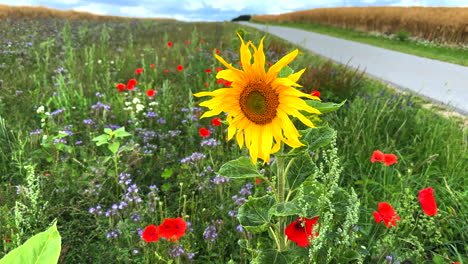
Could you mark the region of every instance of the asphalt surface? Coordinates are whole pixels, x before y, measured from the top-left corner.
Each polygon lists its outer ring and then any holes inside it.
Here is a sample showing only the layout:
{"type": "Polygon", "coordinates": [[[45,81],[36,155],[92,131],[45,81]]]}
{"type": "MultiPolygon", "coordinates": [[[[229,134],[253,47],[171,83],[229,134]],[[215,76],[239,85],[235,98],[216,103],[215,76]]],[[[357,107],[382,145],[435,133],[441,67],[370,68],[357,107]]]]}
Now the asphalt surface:
{"type": "Polygon", "coordinates": [[[376,78],[393,85],[399,89],[412,91],[422,97],[465,115],[468,115],[468,67],[420,57],[351,41],[302,30],[291,28],[275,26],[268,26],[244,22],[239,23],[253,27],[285,39],[314,53],[340,63],[363,70],[371,77],[376,78]]]}

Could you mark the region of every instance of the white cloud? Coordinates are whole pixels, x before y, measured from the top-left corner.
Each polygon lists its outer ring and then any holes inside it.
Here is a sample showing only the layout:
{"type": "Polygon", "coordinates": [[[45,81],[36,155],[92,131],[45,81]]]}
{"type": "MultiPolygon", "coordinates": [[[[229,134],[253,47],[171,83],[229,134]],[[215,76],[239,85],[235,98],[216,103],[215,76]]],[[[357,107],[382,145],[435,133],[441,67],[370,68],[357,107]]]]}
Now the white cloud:
{"type": "Polygon", "coordinates": [[[363,2],[369,4],[374,3],[378,0],[363,0],[363,2]]]}
{"type": "Polygon", "coordinates": [[[13,1],[13,2],[10,0],[0,0],[0,4],[16,6],[29,6],[36,5],[35,2],[37,1],[29,0],[21,0],[13,1]]]}
{"type": "Polygon", "coordinates": [[[150,9],[143,6],[125,6],[119,8],[119,11],[122,16],[137,17],[146,17],[144,18],[156,17],[154,12],[150,9]]]}
{"type": "Polygon", "coordinates": [[[111,10],[110,6],[102,4],[92,3],[71,8],[76,11],[87,12],[100,15],[111,15],[112,13],[108,11],[112,11],[111,10]]]}

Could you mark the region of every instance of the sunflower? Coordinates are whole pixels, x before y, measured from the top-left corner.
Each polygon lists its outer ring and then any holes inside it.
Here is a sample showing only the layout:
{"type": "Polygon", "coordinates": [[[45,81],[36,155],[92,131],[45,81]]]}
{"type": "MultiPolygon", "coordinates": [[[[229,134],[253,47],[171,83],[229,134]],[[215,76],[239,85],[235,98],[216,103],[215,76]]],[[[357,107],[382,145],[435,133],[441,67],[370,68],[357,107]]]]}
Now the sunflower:
{"type": "Polygon", "coordinates": [[[236,135],[236,139],[241,149],[245,143],[254,164],[258,158],[263,159],[264,163],[270,161],[270,155],[280,150],[282,141],[294,149],[303,145],[299,140],[300,135],[288,115],[298,118],[301,122],[310,127],[315,127],[312,122],[298,111],[302,110],[310,113],[321,114],[319,110],[309,106],[300,97],[319,100],[319,98],[299,91],[292,87],[303,87],[296,82],[305,70],[294,73],[285,78],[278,78],[277,74],[299,54],[297,49],[286,55],[265,71],[265,55],[263,49],[263,37],[257,49],[250,41],[246,44],[238,33],[241,42],[240,51],[242,70],[235,68],[221,57],[215,54],[216,59],[220,61],[227,69],[218,72],[216,78],[232,82],[231,87],[218,89],[211,92],[200,92],[193,95],[198,97],[213,96],[210,100],[200,103],[201,106],[209,107],[210,111],[205,112],[200,118],[215,116],[223,112],[228,113],[227,119],[228,125],[228,141],[236,135]],[[253,65],[251,62],[252,56],[249,46],[253,48],[253,65]]]}

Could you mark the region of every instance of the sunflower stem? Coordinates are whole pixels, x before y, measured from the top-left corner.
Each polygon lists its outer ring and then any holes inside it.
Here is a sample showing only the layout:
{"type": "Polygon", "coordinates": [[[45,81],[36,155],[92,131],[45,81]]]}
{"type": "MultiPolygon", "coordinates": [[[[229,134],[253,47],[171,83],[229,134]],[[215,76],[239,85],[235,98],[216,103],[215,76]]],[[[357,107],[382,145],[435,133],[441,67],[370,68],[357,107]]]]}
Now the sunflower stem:
{"type": "MultiPolygon", "coordinates": [[[[279,203],[283,203],[284,202],[285,192],[285,174],[284,165],[285,157],[281,155],[277,155],[276,157],[277,163],[277,199],[279,203]]],[[[285,217],[279,217],[279,227],[278,234],[280,238],[280,248],[279,246],[278,251],[282,251],[282,246],[284,239],[284,231],[283,233],[284,227],[284,223],[285,217]]]]}

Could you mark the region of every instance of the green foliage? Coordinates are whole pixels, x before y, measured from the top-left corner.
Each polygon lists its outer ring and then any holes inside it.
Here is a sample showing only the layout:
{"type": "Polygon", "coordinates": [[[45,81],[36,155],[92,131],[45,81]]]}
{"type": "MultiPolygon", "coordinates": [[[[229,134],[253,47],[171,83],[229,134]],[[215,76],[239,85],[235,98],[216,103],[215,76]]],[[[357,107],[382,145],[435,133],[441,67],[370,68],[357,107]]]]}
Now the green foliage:
{"type": "MultiPolygon", "coordinates": [[[[287,146],[277,153],[273,164],[252,164],[245,148],[240,150],[235,141],[225,141],[226,119],[220,115],[224,125],[217,127],[211,124],[211,118],[198,119],[204,111],[192,94],[201,91],[211,91],[221,87],[214,78],[216,72],[204,72],[222,66],[213,56],[213,46],[227,62],[237,66],[239,41],[235,33],[239,24],[132,21],[103,23],[79,21],[68,23],[53,19],[44,24],[31,20],[0,21],[2,37],[15,43],[2,56],[0,110],[0,171],[0,257],[33,235],[47,229],[51,219],[58,218],[63,247],[61,258],[64,263],[181,263],[189,262],[188,253],[195,253],[192,263],[237,263],[286,261],[290,263],[381,263],[388,254],[394,261],[420,263],[440,261],[463,262],[466,254],[466,197],[463,190],[467,159],[466,132],[454,121],[449,121],[420,108],[413,98],[393,94],[377,97],[382,85],[362,77],[361,72],[334,65],[305,52],[300,54],[280,76],[289,75],[295,69],[307,68],[300,80],[302,92],[320,91],[323,102],[312,100],[306,102],[324,115],[306,114],[318,127],[308,129],[292,117],[306,147],[291,151],[287,146]],[[192,224],[177,244],[161,240],[154,243],[144,242],[138,232],[150,224],[160,224],[164,218],[180,216],[192,224]],[[299,217],[319,217],[318,235],[306,249],[284,238],[284,228],[299,217]],[[391,203],[401,218],[396,228],[388,229],[382,224],[375,224],[372,214],[380,200],[391,203]],[[430,186],[434,188],[440,215],[431,218],[424,215],[417,200],[417,191],[430,186]],[[368,160],[375,149],[397,154],[399,163],[388,167],[368,160]],[[139,81],[133,91],[117,92],[116,83],[126,84],[132,77],[139,81]],[[182,247],[186,254],[171,259],[169,252],[176,245],[182,247]],[[204,238],[208,226],[214,226],[218,235],[213,241],[204,238]],[[212,131],[210,138],[201,138],[197,131],[202,126],[212,131]],[[278,172],[282,173],[284,196],[279,197],[278,172]],[[150,98],[144,93],[151,87],[157,94],[150,98]],[[255,232],[240,228],[239,224],[250,225],[255,232]],[[136,67],[145,69],[142,74],[135,75],[136,67]],[[176,70],[177,65],[185,66],[182,72],[176,70]],[[34,35],[32,46],[26,43],[34,35]]],[[[296,47],[271,36],[265,36],[266,61],[273,63],[296,47]]],[[[250,28],[244,28],[246,40],[258,43],[262,35],[250,28]]]]}
{"type": "Polygon", "coordinates": [[[29,239],[22,245],[15,249],[10,252],[0,260],[0,264],[9,264],[22,263],[26,264],[41,263],[53,264],[58,262],[59,257],[61,250],[61,237],[57,229],[56,222],[55,220],[53,224],[49,229],[34,236],[29,239]]]}
{"type": "Polygon", "coordinates": [[[408,40],[410,36],[410,33],[404,30],[400,30],[393,36],[399,41],[400,41],[404,42],[408,40]]]}
{"type": "Polygon", "coordinates": [[[249,158],[245,157],[240,157],[240,158],[223,164],[218,172],[219,175],[231,178],[236,178],[240,179],[247,178],[255,178],[260,176],[260,174],[255,166],[249,158]]]}
{"type": "Polygon", "coordinates": [[[269,227],[271,218],[270,209],[275,203],[275,198],[270,195],[266,195],[258,198],[249,198],[249,200],[239,208],[238,215],[237,217],[239,221],[246,230],[250,232],[263,232],[269,227]]]}

